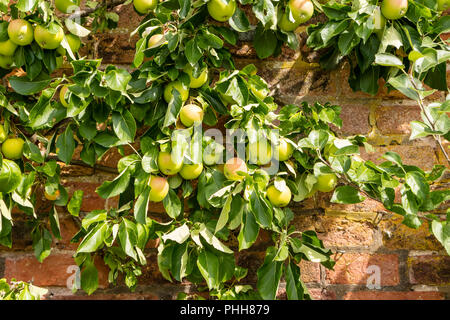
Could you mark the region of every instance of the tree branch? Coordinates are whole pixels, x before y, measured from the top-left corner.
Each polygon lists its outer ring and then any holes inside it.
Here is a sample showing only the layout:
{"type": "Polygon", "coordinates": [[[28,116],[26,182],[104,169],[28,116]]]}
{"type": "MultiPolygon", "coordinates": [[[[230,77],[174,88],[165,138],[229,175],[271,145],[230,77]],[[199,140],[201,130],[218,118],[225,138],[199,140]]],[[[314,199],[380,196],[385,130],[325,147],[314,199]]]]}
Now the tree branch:
{"type": "Polygon", "coordinates": [[[103,7],[104,8],[111,9],[124,3],[128,1],[126,0],[112,0],[94,8],[89,8],[70,14],[66,14],[64,15],[68,18],[74,19],[88,16],[89,15],[99,9],[103,7]]]}

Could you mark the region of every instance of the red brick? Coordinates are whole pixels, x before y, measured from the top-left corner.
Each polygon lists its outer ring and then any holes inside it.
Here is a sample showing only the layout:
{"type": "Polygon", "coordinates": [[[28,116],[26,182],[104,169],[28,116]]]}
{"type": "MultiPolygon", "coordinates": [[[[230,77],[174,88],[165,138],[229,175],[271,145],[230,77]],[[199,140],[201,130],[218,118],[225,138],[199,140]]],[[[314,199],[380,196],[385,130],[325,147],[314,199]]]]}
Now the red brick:
{"type": "Polygon", "coordinates": [[[393,286],[399,284],[399,263],[397,255],[389,254],[377,254],[355,253],[345,253],[342,255],[335,255],[336,263],[334,267],[334,271],[330,270],[326,270],[326,279],[328,283],[335,284],[354,284],[365,285],[367,284],[367,280],[373,273],[366,273],[368,267],[374,265],[380,267],[380,278],[382,286],[393,286]]]}
{"type": "Polygon", "coordinates": [[[420,110],[419,106],[385,106],[377,108],[376,113],[376,120],[377,126],[383,134],[401,134],[408,135],[411,133],[410,122],[416,120],[421,120],[420,114],[420,110]]]}
{"type": "Polygon", "coordinates": [[[378,291],[358,291],[354,292],[349,292],[344,295],[344,300],[443,300],[444,298],[442,293],[436,292],[426,292],[412,291],[408,292],[378,291]]]}
{"type": "Polygon", "coordinates": [[[370,132],[371,128],[369,122],[370,106],[367,105],[367,103],[353,104],[341,104],[341,118],[343,122],[342,128],[337,130],[337,132],[345,135],[366,134],[370,132]]]}
{"type": "MultiPolygon", "coordinates": [[[[52,254],[44,260],[42,264],[33,256],[25,256],[14,258],[9,257],[5,259],[5,277],[9,280],[13,278],[23,281],[32,281],[33,284],[39,286],[59,286],[63,287],[67,286],[68,279],[74,274],[67,268],[76,264],[71,255],[65,254],[52,254]]],[[[99,288],[106,288],[108,284],[107,278],[109,270],[99,258],[96,262],[97,269],[99,270],[99,288]]]]}
{"type": "Polygon", "coordinates": [[[336,293],[333,291],[328,289],[312,288],[310,289],[308,289],[310,295],[313,300],[336,300],[336,293]]]}
{"type": "Polygon", "coordinates": [[[353,248],[368,247],[374,244],[375,240],[375,230],[371,223],[364,221],[350,220],[342,217],[324,216],[308,216],[296,215],[294,218],[293,223],[298,231],[313,230],[318,233],[318,237],[324,242],[325,247],[353,248]]]}
{"type": "Polygon", "coordinates": [[[80,294],[72,295],[56,295],[46,298],[46,300],[158,300],[159,298],[157,295],[149,293],[141,293],[137,294],[131,293],[109,294],[102,294],[104,293],[96,294],[95,293],[89,296],[80,294]]]}
{"type": "MultiPolygon", "coordinates": [[[[81,181],[72,181],[70,180],[63,183],[66,188],[68,188],[68,192],[70,196],[77,190],[82,190],[84,191],[82,204],[81,209],[82,212],[89,212],[95,210],[101,210],[107,207],[112,207],[117,204],[118,198],[113,198],[105,200],[98,195],[95,191],[102,183],[87,182],[81,181]]],[[[110,179],[105,179],[106,181],[110,179]]]]}
{"type": "Polygon", "coordinates": [[[445,256],[426,255],[422,256],[416,256],[408,258],[408,266],[410,281],[413,284],[440,285],[450,285],[450,256],[445,256]]]}
{"type": "Polygon", "coordinates": [[[302,260],[299,265],[301,274],[301,278],[304,283],[320,282],[320,267],[319,263],[310,262],[308,261],[302,260]]]}
{"type": "Polygon", "coordinates": [[[432,169],[433,165],[439,162],[435,154],[435,150],[434,146],[423,145],[419,145],[400,145],[384,147],[375,147],[375,152],[368,154],[361,147],[361,157],[365,160],[370,160],[378,164],[387,160],[383,159],[379,159],[385,152],[392,151],[398,153],[401,157],[404,164],[417,166],[425,170],[429,170],[432,169]]]}

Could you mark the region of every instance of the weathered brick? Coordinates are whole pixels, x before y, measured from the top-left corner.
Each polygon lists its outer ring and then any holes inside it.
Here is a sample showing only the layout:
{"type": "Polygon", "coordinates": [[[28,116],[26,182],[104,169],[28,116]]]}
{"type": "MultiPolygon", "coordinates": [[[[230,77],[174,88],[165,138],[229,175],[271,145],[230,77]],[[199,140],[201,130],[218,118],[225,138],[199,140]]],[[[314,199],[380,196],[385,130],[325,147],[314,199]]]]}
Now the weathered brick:
{"type": "Polygon", "coordinates": [[[102,294],[104,293],[88,295],[84,294],[64,295],[55,295],[47,298],[44,300],[157,300],[160,298],[156,295],[151,293],[131,293],[109,294],[102,294]]]}
{"type": "Polygon", "coordinates": [[[316,231],[319,237],[324,243],[325,247],[355,248],[364,247],[366,248],[374,244],[375,240],[375,230],[370,222],[363,220],[352,220],[337,216],[308,216],[296,215],[294,218],[293,223],[296,227],[296,229],[301,231],[312,230],[316,231]]]}
{"type": "Polygon", "coordinates": [[[336,300],[336,293],[333,291],[328,289],[312,288],[310,289],[308,289],[310,295],[313,300],[336,300]]]}
{"type": "Polygon", "coordinates": [[[410,122],[416,120],[420,120],[420,108],[417,106],[382,106],[376,109],[376,122],[377,126],[383,134],[401,134],[408,135],[411,133],[410,122]]]}
{"type": "Polygon", "coordinates": [[[371,128],[369,122],[370,106],[366,103],[352,104],[341,104],[341,116],[343,123],[342,128],[336,131],[344,135],[367,134],[369,133],[371,128]]]}
{"type": "Polygon", "coordinates": [[[423,223],[422,226],[417,229],[410,228],[402,224],[403,218],[397,215],[393,215],[385,218],[380,222],[379,227],[382,232],[384,246],[390,249],[419,250],[441,250],[442,246],[434,236],[430,233],[428,223],[423,223]]]}
{"type": "Polygon", "coordinates": [[[373,273],[367,273],[368,267],[374,265],[380,267],[380,280],[382,286],[393,286],[399,284],[399,265],[398,256],[393,254],[377,254],[355,253],[343,253],[345,254],[335,256],[336,262],[334,270],[326,270],[326,279],[329,284],[354,284],[365,285],[368,279],[373,273]]]}
{"type": "Polygon", "coordinates": [[[398,292],[390,291],[357,291],[353,292],[349,292],[344,295],[344,300],[443,300],[444,298],[442,293],[438,292],[424,292],[414,291],[406,292],[396,291],[398,292]]]}
{"type": "Polygon", "coordinates": [[[319,263],[310,262],[308,261],[302,260],[299,265],[301,274],[301,278],[304,283],[320,282],[320,267],[319,263]]]}
{"type": "MultiPolygon", "coordinates": [[[[14,279],[24,281],[31,281],[34,285],[41,286],[67,286],[70,279],[73,273],[69,267],[76,266],[76,264],[72,256],[67,254],[58,254],[54,253],[48,257],[41,263],[33,256],[29,256],[7,257],[5,260],[5,277],[9,280],[14,279]]],[[[96,263],[97,268],[99,271],[99,287],[104,288],[108,286],[107,278],[109,269],[105,266],[101,260],[97,258],[96,263]]]]}
{"type": "Polygon", "coordinates": [[[428,170],[432,169],[433,165],[438,163],[438,159],[436,158],[435,149],[434,147],[426,145],[398,145],[394,146],[380,147],[375,147],[375,153],[366,153],[365,150],[361,149],[361,157],[365,160],[369,160],[374,162],[378,164],[387,160],[383,159],[378,160],[382,155],[388,151],[394,151],[400,155],[404,164],[413,165],[417,166],[423,169],[428,170]]]}
{"type": "Polygon", "coordinates": [[[407,262],[408,266],[410,282],[413,284],[440,285],[450,285],[450,256],[445,256],[425,255],[423,256],[419,256],[409,257],[407,262]]]}

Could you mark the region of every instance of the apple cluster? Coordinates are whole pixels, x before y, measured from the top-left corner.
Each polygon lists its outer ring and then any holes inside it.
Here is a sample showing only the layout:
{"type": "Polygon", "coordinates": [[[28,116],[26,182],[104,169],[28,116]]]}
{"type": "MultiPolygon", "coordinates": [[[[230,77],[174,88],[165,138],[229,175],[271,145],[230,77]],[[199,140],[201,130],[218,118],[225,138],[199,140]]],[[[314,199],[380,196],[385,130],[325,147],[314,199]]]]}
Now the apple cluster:
{"type": "Polygon", "coordinates": [[[8,38],[0,43],[0,67],[8,70],[12,68],[14,63],[14,53],[19,46],[26,46],[31,45],[34,41],[43,49],[57,51],[56,62],[58,68],[62,67],[64,54],[66,54],[66,50],[61,45],[61,43],[65,37],[73,53],[77,52],[81,45],[81,40],[76,36],[72,34],[64,34],[63,28],[55,22],[52,22],[47,25],[37,25],[33,26],[30,22],[24,19],[16,19],[9,22],[7,29],[8,38]]]}

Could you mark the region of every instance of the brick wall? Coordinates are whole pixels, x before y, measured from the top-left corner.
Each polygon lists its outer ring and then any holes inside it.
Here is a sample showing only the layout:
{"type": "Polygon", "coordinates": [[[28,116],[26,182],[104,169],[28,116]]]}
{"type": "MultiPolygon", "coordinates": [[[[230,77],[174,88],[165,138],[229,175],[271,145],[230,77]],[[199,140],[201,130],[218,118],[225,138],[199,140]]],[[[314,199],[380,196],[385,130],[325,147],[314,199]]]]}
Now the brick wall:
{"type": "MultiPolygon", "coordinates": [[[[402,225],[399,217],[386,212],[380,204],[369,200],[361,204],[343,206],[329,203],[330,195],[318,193],[318,197],[294,205],[295,218],[293,222],[298,230],[315,230],[326,245],[335,251],[334,257],[337,262],[334,271],[327,270],[318,264],[305,262],[301,266],[303,279],[315,299],[450,299],[450,260],[440,245],[428,231],[427,224],[415,231],[402,225]],[[381,287],[373,288],[378,276],[381,287]]],[[[443,163],[443,156],[432,138],[409,141],[409,122],[420,118],[420,108],[397,92],[387,93],[383,85],[376,96],[353,92],[347,83],[348,65],[344,65],[332,72],[324,72],[317,67],[318,53],[310,52],[305,44],[306,39],[305,28],[299,27],[300,49],[295,52],[286,48],[280,57],[259,61],[249,43],[242,41],[233,50],[238,68],[252,62],[258,67],[260,76],[266,79],[280,103],[299,103],[303,101],[329,101],[342,107],[343,128],[339,131],[343,135],[363,134],[368,136],[377,151],[372,154],[363,153],[363,157],[377,162],[382,153],[391,150],[399,153],[406,163],[428,169],[437,163],[443,163]]],[[[78,226],[63,208],[59,208],[63,240],[55,240],[52,255],[41,264],[34,258],[29,231],[20,214],[14,217],[13,239],[14,243],[13,249],[0,248],[0,277],[13,278],[27,281],[31,280],[35,285],[47,287],[50,292],[49,299],[174,299],[179,291],[195,292],[195,288],[188,283],[169,284],[159,273],[156,261],[156,250],[153,242],[147,250],[148,263],[144,268],[137,289],[133,293],[121,282],[116,286],[107,286],[108,269],[98,260],[100,289],[89,298],[81,292],[74,294],[66,287],[74,278],[76,265],[72,258],[76,245],[70,244],[70,239],[78,230],[78,226]]],[[[94,40],[99,41],[97,57],[103,57],[103,62],[126,66],[133,60],[135,39],[130,40],[128,34],[138,26],[140,18],[135,14],[131,6],[121,6],[114,10],[122,16],[118,28],[112,32],[90,38],[83,52],[90,57],[94,57],[94,40]]],[[[84,212],[116,205],[116,199],[105,201],[95,194],[95,190],[103,181],[112,179],[114,174],[77,166],[65,166],[63,170],[63,182],[70,192],[79,189],[86,191],[82,208],[84,212]]],[[[259,241],[249,250],[235,254],[238,264],[249,269],[249,280],[256,281],[256,271],[264,257],[264,250],[270,241],[268,234],[261,232],[259,241]]],[[[114,168],[120,156],[111,151],[102,161],[102,165],[114,168]]],[[[447,173],[442,182],[446,188],[450,185],[450,177],[447,173]]],[[[279,294],[282,299],[285,291],[282,285],[279,294]]],[[[162,207],[153,210],[163,211],[162,207]]]]}

